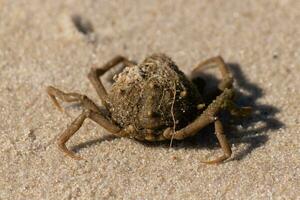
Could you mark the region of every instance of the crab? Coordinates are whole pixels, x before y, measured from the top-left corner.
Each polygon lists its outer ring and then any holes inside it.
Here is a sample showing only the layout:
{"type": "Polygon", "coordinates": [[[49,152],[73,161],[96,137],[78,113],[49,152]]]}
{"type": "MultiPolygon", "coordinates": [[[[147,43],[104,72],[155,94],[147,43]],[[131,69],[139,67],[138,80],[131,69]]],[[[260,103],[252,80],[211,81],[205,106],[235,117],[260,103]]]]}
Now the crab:
{"type": "Polygon", "coordinates": [[[47,86],[47,92],[54,104],[60,111],[64,111],[57,99],[66,102],[78,102],[83,108],[82,113],[71,123],[58,139],[58,146],[65,154],[75,159],[83,159],[66,147],[66,143],[79,129],[82,125],[85,119],[90,119],[98,124],[115,136],[132,138],[143,141],[181,140],[196,134],[203,128],[214,122],[216,136],[224,154],[212,160],[201,161],[210,164],[214,164],[219,163],[231,157],[232,153],[231,147],[226,138],[219,115],[221,110],[228,110],[232,115],[245,116],[251,113],[251,107],[238,107],[234,102],[233,78],[227,66],[221,56],[211,58],[197,65],[193,72],[194,73],[205,67],[214,65],[218,68],[222,76],[222,80],[217,87],[221,92],[210,102],[204,102],[203,83],[199,78],[189,79],[177,66],[169,57],[164,54],[155,54],[146,58],[141,64],[137,64],[122,56],[117,56],[105,64],[100,68],[92,68],[88,75],[90,81],[94,87],[102,103],[101,107],[95,104],[91,99],[84,95],[77,93],[66,93],[51,86],[47,86]],[[110,91],[106,90],[100,78],[102,76],[113,67],[123,63],[123,71],[114,76],[112,85],[110,91]]]}

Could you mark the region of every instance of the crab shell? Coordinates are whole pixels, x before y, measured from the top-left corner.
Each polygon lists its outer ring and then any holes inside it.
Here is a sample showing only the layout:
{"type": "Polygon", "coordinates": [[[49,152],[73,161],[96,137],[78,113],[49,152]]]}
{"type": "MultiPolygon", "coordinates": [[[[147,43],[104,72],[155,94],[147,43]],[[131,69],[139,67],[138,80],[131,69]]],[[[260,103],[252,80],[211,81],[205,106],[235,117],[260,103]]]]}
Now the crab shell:
{"type": "Polygon", "coordinates": [[[162,134],[165,129],[169,127],[173,127],[177,130],[185,126],[199,114],[197,110],[197,105],[202,102],[201,97],[195,86],[188,79],[178,68],[172,60],[163,54],[155,54],[145,59],[141,64],[132,66],[125,67],[123,71],[114,77],[114,82],[108,96],[107,106],[108,105],[112,120],[122,128],[131,127],[133,137],[139,138],[143,138],[143,135],[150,131],[157,135],[162,134]]]}

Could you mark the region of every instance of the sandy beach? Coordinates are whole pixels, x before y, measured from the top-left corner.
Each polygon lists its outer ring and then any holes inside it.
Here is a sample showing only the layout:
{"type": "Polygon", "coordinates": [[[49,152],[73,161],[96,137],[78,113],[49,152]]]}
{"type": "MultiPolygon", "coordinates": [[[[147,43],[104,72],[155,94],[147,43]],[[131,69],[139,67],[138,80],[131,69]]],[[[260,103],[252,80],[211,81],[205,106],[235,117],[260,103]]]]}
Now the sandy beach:
{"type": "MultiPolygon", "coordinates": [[[[0,190],[0,199],[182,199],[300,199],[300,105],[300,0],[284,0],[262,1],[258,0],[200,1],[195,0],[153,1],[102,1],[14,0],[10,1],[0,0],[0,190]],[[217,165],[207,165],[199,161],[218,157],[222,152],[212,131],[206,136],[198,136],[187,140],[175,142],[170,149],[168,143],[142,143],[131,139],[114,137],[100,126],[88,119],[66,145],[85,159],[78,161],[65,156],[57,147],[56,141],[59,136],[81,111],[80,106],[66,103],[62,104],[69,115],[60,112],[54,107],[45,90],[49,84],[67,92],[78,92],[86,95],[100,105],[100,100],[88,79],[87,75],[92,66],[101,66],[116,55],[122,55],[141,63],[145,57],[158,52],[165,53],[173,59],[182,71],[189,74],[198,63],[214,56],[221,55],[229,66],[235,80],[234,86],[239,93],[237,103],[242,106],[253,106],[253,114],[249,118],[228,120],[224,127],[232,147],[233,155],[227,162],[217,165]]],[[[109,78],[115,73],[111,71],[102,79],[106,88],[110,86],[109,78]]],[[[219,80],[220,76],[217,70],[213,70],[213,80],[219,80]]]]}

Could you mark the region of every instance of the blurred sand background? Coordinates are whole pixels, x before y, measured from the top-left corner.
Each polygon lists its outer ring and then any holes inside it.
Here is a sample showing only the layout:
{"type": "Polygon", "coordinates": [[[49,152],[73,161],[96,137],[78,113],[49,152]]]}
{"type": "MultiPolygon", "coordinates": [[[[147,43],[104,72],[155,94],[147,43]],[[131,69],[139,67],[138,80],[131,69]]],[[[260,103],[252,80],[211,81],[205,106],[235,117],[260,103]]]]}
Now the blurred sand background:
{"type": "MultiPolygon", "coordinates": [[[[0,199],[300,199],[300,139],[299,122],[300,106],[300,0],[274,0],[270,1],[252,0],[233,0],[223,1],[219,0],[129,1],[102,1],[88,0],[82,1],[66,0],[62,1],[44,0],[1,0],[0,5],[0,190],[0,199]],[[236,80],[235,85],[242,93],[237,102],[241,105],[250,105],[254,107],[254,114],[250,118],[229,122],[226,127],[233,150],[233,156],[228,162],[215,166],[201,164],[201,160],[216,157],[222,153],[212,134],[208,142],[195,141],[198,137],[191,140],[176,142],[172,148],[168,148],[168,143],[149,145],[124,138],[115,138],[99,126],[88,120],[76,135],[70,141],[67,145],[87,160],[77,161],[67,158],[58,149],[55,142],[57,137],[80,111],[80,107],[64,105],[72,117],[68,117],[55,109],[45,92],[46,85],[53,85],[65,91],[73,91],[86,94],[98,103],[101,103],[86,76],[92,65],[100,66],[116,55],[121,54],[139,62],[146,56],[156,52],[167,53],[187,75],[197,63],[213,56],[222,55],[230,67],[236,80]],[[79,26],[75,22],[82,21],[79,26]]],[[[108,87],[107,79],[103,79],[108,87]]]]}

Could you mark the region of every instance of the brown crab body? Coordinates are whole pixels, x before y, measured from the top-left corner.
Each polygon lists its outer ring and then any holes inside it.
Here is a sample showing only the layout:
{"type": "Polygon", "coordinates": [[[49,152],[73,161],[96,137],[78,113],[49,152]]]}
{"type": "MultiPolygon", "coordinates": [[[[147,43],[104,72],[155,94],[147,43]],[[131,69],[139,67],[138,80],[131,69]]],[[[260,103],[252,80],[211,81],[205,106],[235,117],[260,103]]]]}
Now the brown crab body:
{"type": "Polygon", "coordinates": [[[124,69],[123,72],[114,77],[115,81],[110,92],[107,104],[111,113],[112,120],[120,126],[124,128],[129,127],[134,130],[132,135],[138,139],[143,139],[143,136],[149,132],[159,135],[168,127],[173,127],[177,130],[185,126],[198,115],[196,106],[201,102],[201,97],[195,87],[179,69],[170,58],[162,54],[156,54],[147,58],[139,65],[129,66],[124,69]]]}

